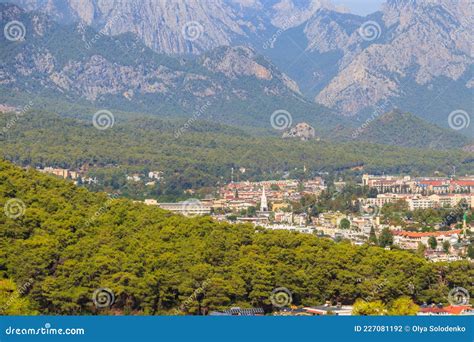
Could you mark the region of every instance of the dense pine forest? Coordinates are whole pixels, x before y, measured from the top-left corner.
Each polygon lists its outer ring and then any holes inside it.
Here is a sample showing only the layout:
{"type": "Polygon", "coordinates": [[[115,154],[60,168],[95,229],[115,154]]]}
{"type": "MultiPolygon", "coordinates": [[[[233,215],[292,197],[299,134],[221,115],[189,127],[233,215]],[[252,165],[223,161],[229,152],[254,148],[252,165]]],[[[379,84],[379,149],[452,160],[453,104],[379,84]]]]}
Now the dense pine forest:
{"type": "Polygon", "coordinates": [[[242,180],[281,179],[285,174],[292,178],[310,177],[327,172],[332,174],[344,172],[405,174],[418,175],[451,174],[454,165],[459,175],[471,171],[474,159],[473,154],[459,150],[437,150],[405,148],[359,142],[337,143],[324,140],[305,141],[286,139],[277,136],[259,135],[242,128],[236,128],[208,122],[194,122],[186,127],[186,121],[164,120],[142,116],[133,118],[117,115],[114,126],[104,130],[98,130],[93,127],[91,119],[62,117],[54,114],[34,111],[24,113],[11,123],[11,116],[0,118],[0,126],[8,126],[8,130],[4,133],[0,153],[4,158],[22,166],[42,167],[49,166],[75,169],[87,165],[90,175],[98,178],[102,187],[92,190],[105,190],[112,192],[126,187],[125,174],[135,172],[146,173],[151,170],[161,170],[164,174],[164,180],[150,195],[155,197],[166,196],[176,198],[183,194],[183,190],[214,186],[228,182],[231,176],[231,169],[245,168],[245,174],[235,175],[242,180]]]}
{"type": "Polygon", "coordinates": [[[357,247],[345,242],[338,243],[307,234],[256,229],[250,225],[218,223],[207,217],[187,218],[125,199],[111,198],[103,193],[92,193],[69,182],[29,169],[25,170],[5,161],[0,161],[0,204],[5,210],[0,215],[0,307],[4,314],[161,314],[194,313],[234,306],[249,307],[257,305],[271,310],[270,295],[273,289],[282,286],[292,291],[294,305],[322,304],[327,300],[349,304],[360,298],[389,303],[403,296],[409,296],[416,302],[446,302],[450,288],[461,286],[473,292],[474,267],[469,262],[431,263],[411,252],[395,250],[390,251],[368,245],[357,247]],[[108,288],[115,294],[115,302],[110,308],[98,309],[92,302],[93,293],[100,288],[108,288]]]}

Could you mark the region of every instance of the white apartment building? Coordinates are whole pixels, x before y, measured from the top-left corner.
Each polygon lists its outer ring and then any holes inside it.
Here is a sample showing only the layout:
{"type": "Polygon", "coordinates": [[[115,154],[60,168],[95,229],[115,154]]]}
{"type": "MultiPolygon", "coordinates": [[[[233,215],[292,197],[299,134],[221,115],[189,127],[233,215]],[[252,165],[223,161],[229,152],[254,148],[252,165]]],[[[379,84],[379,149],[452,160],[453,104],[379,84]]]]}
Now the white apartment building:
{"type": "Polygon", "coordinates": [[[409,210],[433,208],[439,208],[448,207],[453,208],[463,200],[465,201],[470,208],[474,207],[474,194],[447,194],[443,195],[435,194],[427,196],[423,196],[418,194],[380,194],[375,198],[363,198],[359,199],[359,202],[364,205],[372,205],[380,208],[387,203],[394,203],[398,201],[403,200],[407,202],[409,210]]]}
{"type": "Polygon", "coordinates": [[[209,206],[205,205],[201,202],[196,200],[197,201],[188,201],[173,203],[158,203],[158,206],[163,209],[187,216],[203,215],[207,215],[211,213],[211,209],[209,206]]]}
{"type": "Polygon", "coordinates": [[[436,195],[424,196],[419,196],[407,199],[408,206],[410,210],[420,209],[449,207],[452,208],[459,204],[460,202],[464,200],[470,208],[474,207],[474,194],[452,194],[440,195],[434,194],[436,195]]]}

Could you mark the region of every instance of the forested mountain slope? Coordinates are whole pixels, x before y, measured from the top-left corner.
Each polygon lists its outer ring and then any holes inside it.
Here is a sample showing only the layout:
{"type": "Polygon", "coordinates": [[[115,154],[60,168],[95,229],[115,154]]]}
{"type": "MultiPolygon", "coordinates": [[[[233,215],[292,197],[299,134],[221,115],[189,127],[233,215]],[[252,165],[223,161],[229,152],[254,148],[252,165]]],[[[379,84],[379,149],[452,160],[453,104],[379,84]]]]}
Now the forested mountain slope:
{"type": "Polygon", "coordinates": [[[245,131],[216,124],[193,122],[168,121],[144,117],[132,119],[117,115],[114,125],[104,130],[95,129],[93,119],[94,113],[83,113],[83,119],[64,118],[54,114],[32,111],[19,115],[0,115],[0,127],[9,127],[3,135],[0,153],[3,157],[20,165],[37,167],[54,166],[74,169],[87,165],[100,179],[102,183],[117,189],[117,176],[125,181],[125,173],[142,172],[153,170],[163,170],[167,191],[181,191],[185,189],[212,186],[229,182],[231,169],[246,168],[246,173],[239,176],[243,179],[279,179],[285,176],[300,178],[314,176],[319,172],[342,172],[357,168],[362,172],[377,173],[407,173],[425,175],[433,174],[437,171],[443,174],[450,174],[454,165],[460,174],[472,171],[474,159],[472,153],[459,150],[430,150],[396,147],[357,142],[337,143],[316,140],[304,141],[267,136],[260,137],[251,135],[245,131]]]}
{"type": "Polygon", "coordinates": [[[455,130],[443,128],[423,120],[410,113],[395,110],[381,115],[370,121],[359,129],[354,131],[352,137],[357,140],[390,145],[411,147],[441,149],[458,148],[468,145],[471,140],[462,135],[458,134],[455,130]]]}

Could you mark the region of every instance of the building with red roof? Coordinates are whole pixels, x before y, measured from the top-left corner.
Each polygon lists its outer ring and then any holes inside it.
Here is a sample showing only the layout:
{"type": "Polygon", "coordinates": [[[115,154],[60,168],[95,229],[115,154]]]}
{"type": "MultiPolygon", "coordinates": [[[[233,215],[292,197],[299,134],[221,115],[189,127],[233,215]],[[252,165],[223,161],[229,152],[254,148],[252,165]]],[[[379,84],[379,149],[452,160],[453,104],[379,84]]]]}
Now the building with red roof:
{"type": "Polygon", "coordinates": [[[440,304],[437,305],[434,304],[430,305],[422,305],[419,310],[418,315],[474,315],[474,308],[470,305],[454,305],[444,306],[444,307],[440,304]]]}

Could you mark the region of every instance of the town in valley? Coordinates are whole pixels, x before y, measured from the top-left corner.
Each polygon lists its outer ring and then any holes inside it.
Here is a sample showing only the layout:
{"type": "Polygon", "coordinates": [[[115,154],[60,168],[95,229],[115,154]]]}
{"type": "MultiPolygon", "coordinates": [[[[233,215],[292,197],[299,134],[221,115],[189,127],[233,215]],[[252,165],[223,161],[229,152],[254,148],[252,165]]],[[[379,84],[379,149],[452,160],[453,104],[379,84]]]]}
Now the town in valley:
{"type": "MultiPolygon", "coordinates": [[[[329,184],[325,180],[326,174],[305,180],[291,179],[256,181],[236,181],[232,179],[226,184],[216,188],[215,192],[200,198],[192,198],[176,202],[162,202],[152,198],[143,199],[144,203],[187,216],[208,215],[219,221],[226,221],[234,223],[249,223],[266,229],[285,230],[316,235],[338,241],[347,240],[356,245],[375,244],[387,249],[398,248],[416,251],[432,261],[452,261],[466,258],[474,259],[474,253],[469,233],[473,228],[472,211],[474,204],[474,176],[426,177],[363,174],[354,185],[340,178],[329,184]],[[341,206],[338,202],[339,197],[350,200],[341,206]]],[[[58,168],[46,167],[38,171],[73,180],[77,184],[98,184],[97,178],[85,176],[84,172],[58,168]]],[[[142,183],[147,187],[163,181],[163,171],[150,171],[145,174],[136,173],[125,176],[128,183],[142,183]]],[[[190,197],[194,191],[188,191],[190,197]]],[[[239,169],[242,174],[246,169],[239,169]]]]}

